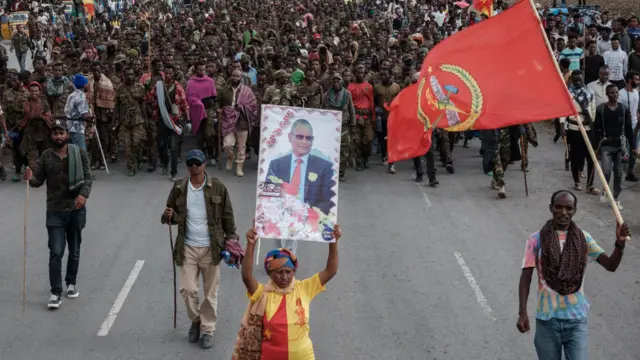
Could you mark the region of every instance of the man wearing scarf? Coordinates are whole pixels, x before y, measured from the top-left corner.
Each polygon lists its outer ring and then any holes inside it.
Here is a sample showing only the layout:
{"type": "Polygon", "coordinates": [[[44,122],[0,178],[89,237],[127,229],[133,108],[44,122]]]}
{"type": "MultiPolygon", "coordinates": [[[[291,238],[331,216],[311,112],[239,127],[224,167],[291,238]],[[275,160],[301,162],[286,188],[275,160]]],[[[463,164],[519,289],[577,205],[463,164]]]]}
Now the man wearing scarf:
{"type": "Polygon", "coordinates": [[[63,67],[61,63],[55,63],[53,66],[53,72],[54,76],[48,78],[45,84],[45,90],[48,102],[51,108],[53,120],[66,120],[66,116],[64,110],[67,98],[74,89],[73,85],[69,79],[65,76],[63,76],[63,67]]]}
{"type": "Polygon", "coordinates": [[[356,117],[352,97],[349,91],[344,88],[340,74],[336,73],[332,76],[333,86],[323,95],[322,102],[324,109],[342,111],[342,124],[340,150],[339,181],[345,182],[345,174],[350,153],[351,134],[356,125],[356,117]]]}
{"type": "MultiPolygon", "coordinates": [[[[517,323],[518,330],[523,334],[531,329],[527,312],[527,303],[534,267],[538,276],[538,290],[536,312],[535,345],[539,360],[561,360],[564,349],[565,359],[586,360],[588,352],[588,335],[587,316],[590,305],[583,292],[585,270],[588,260],[595,260],[604,268],[611,272],[615,272],[621,262],[626,240],[629,240],[630,233],[626,224],[618,224],[616,228],[616,239],[612,255],[608,256],[587,231],[582,231],[572,219],[577,209],[577,197],[569,191],[561,190],[552,194],[549,208],[553,216],[541,230],[530,235],[526,244],[519,286],[519,317],[517,323]]],[[[248,251],[246,256],[252,255],[248,251]]]]}
{"type": "MultiPolygon", "coordinates": [[[[99,61],[94,61],[91,66],[93,72],[88,76],[89,86],[89,102],[95,116],[97,132],[99,136],[102,136],[101,142],[106,146],[111,143],[110,138],[115,135],[110,132],[110,121],[115,105],[115,91],[109,78],[102,73],[101,64],[99,61]]],[[[104,170],[105,168],[101,155],[100,144],[96,141],[90,139],[89,146],[90,152],[90,156],[93,161],[92,169],[97,169],[104,170]]],[[[105,156],[110,152],[112,160],[116,158],[117,149],[104,148],[105,156]]]]}
{"type": "Polygon", "coordinates": [[[215,160],[218,149],[216,142],[216,131],[215,126],[217,122],[215,108],[217,95],[215,82],[216,81],[205,75],[206,64],[200,61],[195,68],[195,75],[190,78],[187,84],[186,94],[189,107],[189,117],[192,123],[192,133],[197,135],[198,144],[198,148],[202,149],[208,156],[210,165],[215,165],[215,160]]]}
{"type": "Polygon", "coordinates": [[[233,168],[234,153],[233,155],[234,145],[237,149],[236,160],[236,175],[240,177],[244,176],[243,169],[246,153],[246,146],[249,132],[256,124],[259,115],[256,98],[250,87],[242,84],[242,74],[240,70],[234,70],[228,84],[221,93],[218,99],[219,109],[219,117],[222,121],[221,125],[223,141],[223,148],[227,156],[226,166],[226,170],[229,171],[233,168]]]}

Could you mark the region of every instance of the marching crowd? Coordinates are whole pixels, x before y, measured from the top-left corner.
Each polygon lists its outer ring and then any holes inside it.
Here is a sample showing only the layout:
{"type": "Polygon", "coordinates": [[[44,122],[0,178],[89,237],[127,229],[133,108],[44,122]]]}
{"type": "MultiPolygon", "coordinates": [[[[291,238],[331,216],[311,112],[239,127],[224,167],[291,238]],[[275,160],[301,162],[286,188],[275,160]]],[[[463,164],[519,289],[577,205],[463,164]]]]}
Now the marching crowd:
{"type": "MultiPolygon", "coordinates": [[[[416,81],[422,62],[434,45],[488,17],[447,1],[360,1],[322,0],[289,2],[277,1],[211,1],[176,4],[153,0],[118,4],[121,12],[98,10],[93,18],[59,16],[54,20],[33,11],[25,28],[17,26],[8,52],[0,60],[2,140],[11,153],[11,164],[0,165],[0,178],[6,178],[9,166],[15,170],[14,183],[26,179],[35,187],[45,183],[54,196],[47,201],[51,256],[51,309],[60,306],[62,295],[61,261],[66,237],[71,252],[66,294],[70,299],[80,295],[75,285],[82,229],[86,220],[85,203],[90,194],[92,178],[89,170],[107,170],[108,164],[124,160],[129,176],[158,169],[174,183],[161,222],[179,226],[173,260],[181,267],[180,282],[190,321],[189,340],[210,349],[215,330],[220,254],[226,250],[243,261],[242,274],[251,302],[243,319],[234,359],[271,359],[284,359],[283,347],[291,359],[313,359],[313,350],[308,333],[309,302],[338,271],[337,243],[331,243],[326,269],[303,282],[293,278],[298,265],[294,252],[285,247],[268,253],[264,266],[271,279],[267,285],[258,284],[252,274],[252,257],[257,236],[254,229],[248,231],[246,254],[239,247],[230,199],[222,182],[207,175],[204,167],[222,162],[227,170],[243,177],[245,160],[258,153],[260,140],[260,105],[268,104],[337,110],[343,112],[339,180],[347,181],[347,171],[366,171],[374,160],[384,163],[390,174],[397,172],[393,163],[386,163],[387,111],[385,107],[402,89],[416,81]],[[196,136],[197,148],[182,154],[182,141],[187,133],[196,136]],[[197,308],[198,273],[203,273],[205,301],[197,308]],[[185,159],[190,176],[179,181],[176,165],[185,159]],[[20,69],[7,68],[8,56],[16,55],[20,69]],[[34,71],[25,70],[25,59],[31,53],[34,71]],[[293,322],[301,327],[287,333],[285,325],[293,322]]],[[[622,177],[636,183],[634,172],[638,131],[640,68],[640,29],[637,16],[555,11],[537,5],[548,38],[591,141],[598,154],[607,180],[614,174],[613,194],[619,208],[622,177]]],[[[440,129],[434,133],[434,149],[424,155],[429,186],[437,186],[434,150],[448,173],[455,173],[452,152],[456,143],[480,136],[484,172],[492,176],[491,185],[502,199],[506,196],[504,173],[509,164],[522,159],[522,171],[528,171],[528,145],[537,146],[536,130],[531,123],[502,129],[460,133],[440,129]]],[[[565,166],[571,171],[575,189],[580,191],[585,176],[587,193],[605,196],[594,184],[594,165],[574,117],[556,119],[556,141],[566,141],[565,166]]],[[[552,199],[552,206],[570,209],[574,195],[559,192],[552,199]]],[[[414,159],[416,181],[421,182],[426,171],[421,157],[414,159]]],[[[601,260],[604,267],[615,270],[622,256],[616,252],[612,260],[601,260]]],[[[556,214],[562,229],[575,230],[565,217],[556,214]]],[[[599,257],[603,250],[589,242],[589,256],[599,257]]],[[[497,0],[493,16],[508,9],[508,4],[497,0]]],[[[624,225],[617,231],[617,240],[629,235],[624,225]]],[[[529,324],[521,318],[518,327],[527,331],[529,324]]],[[[337,240],[342,235],[337,225],[332,237],[337,240]]],[[[525,263],[535,267],[535,255],[525,263]]],[[[572,232],[570,240],[583,239],[572,232]]]]}

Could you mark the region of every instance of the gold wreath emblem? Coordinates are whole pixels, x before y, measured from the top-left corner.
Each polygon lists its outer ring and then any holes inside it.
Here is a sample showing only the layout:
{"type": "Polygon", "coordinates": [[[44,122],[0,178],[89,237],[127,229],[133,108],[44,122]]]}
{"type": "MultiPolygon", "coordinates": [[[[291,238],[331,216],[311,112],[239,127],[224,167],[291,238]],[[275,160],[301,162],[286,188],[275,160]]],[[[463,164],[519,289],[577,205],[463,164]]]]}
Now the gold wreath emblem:
{"type": "MultiPolygon", "coordinates": [[[[446,64],[440,66],[441,70],[452,74],[459,78],[468,88],[471,94],[471,104],[469,113],[459,109],[449,102],[444,102],[436,99],[428,88],[424,91],[424,96],[427,102],[432,109],[441,111],[441,113],[433,126],[437,126],[437,123],[446,110],[454,111],[459,114],[467,115],[467,118],[455,125],[445,128],[449,131],[463,131],[472,129],[477,119],[481,113],[483,105],[483,96],[480,88],[477,82],[469,72],[462,68],[456,65],[446,64]]],[[[420,83],[418,91],[418,118],[424,125],[425,131],[432,126],[429,117],[424,111],[422,107],[422,96],[426,81],[426,77],[423,77],[420,83]]]]}

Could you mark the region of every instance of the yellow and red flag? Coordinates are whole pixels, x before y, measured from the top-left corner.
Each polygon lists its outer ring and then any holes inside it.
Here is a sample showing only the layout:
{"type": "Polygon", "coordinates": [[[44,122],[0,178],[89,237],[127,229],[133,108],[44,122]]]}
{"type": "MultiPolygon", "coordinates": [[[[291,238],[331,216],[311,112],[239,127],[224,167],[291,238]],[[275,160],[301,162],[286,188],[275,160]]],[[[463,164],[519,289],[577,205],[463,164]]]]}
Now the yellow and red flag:
{"type": "Polygon", "coordinates": [[[389,163],[426,154],[430,145],[430,128],[435,127],[455,131],[494,129],[577,114],[571,98],[547,44],[538,15],[530,2],[525,0],[500,14],[453,35],[433,48],[424,60],[417,84],[404,89],[389,106],[388,133],[389,163]],[[503,29],[510,29],[510,33],[506,36],[503,29]]]}
{"type": "Polygon", "coordinates": [[[486,15],[488,17],[492,17],[493,15],[493,0],[473,0],[473,8],[477,10],[479,12],[486,15]]]}

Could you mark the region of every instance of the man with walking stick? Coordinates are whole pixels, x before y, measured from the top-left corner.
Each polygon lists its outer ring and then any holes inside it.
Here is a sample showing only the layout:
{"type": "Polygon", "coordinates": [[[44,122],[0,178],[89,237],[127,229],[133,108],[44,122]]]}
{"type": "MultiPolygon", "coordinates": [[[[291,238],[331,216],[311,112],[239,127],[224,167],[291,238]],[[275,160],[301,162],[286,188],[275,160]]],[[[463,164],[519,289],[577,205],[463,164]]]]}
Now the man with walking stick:
{"type": "Polygon", "coordinates": [[[216,330],[217,312],[217,297],[220,273],[221,252],[225,249],[226,239],[237,237],[232,206],[227,189],[223,183],[206,173],[206,157],[200,149],[194,149],[187,153],[186,160],[189,176],[175,182],[169,195],[161,220],[162,224],[178,225],[178,232],[173,251],[174,264],[180,267],[180,292],[185,302],[188,316],[192,323],[188,333],[189,341],[193,343],[200,341],[201,348],[207,349],[213,347],[213,336],[216,330]],[[203,280],[204,300],[198,309],[198,278],[201,273],[203,280]]]}
{"type": "Polygon", "coordinates": [[[50,139],[53,147],[44,151],[39,159],[39,166],[35,174],[27,167],[23,176],[31,186],[36,188],[42,186],[46,181],[47,187],[47,202],[46,223],[48,234],[48,246],[50,251],[49,270],[51,293],[48,304],[49,309],[54,309],[60,307],[63,288],[61,271],[65,242],[69,250],[65,280],[67,287],[67,297],[71,299],[79,297],[79,293],[76,287],[76,278],[79,265],[80,247],[82,240],[82,232],[86,223],[86,202],[90,194],[92,182],[87,153],[77,145],[69,144],[69,133],[67,129],[67,124],[60,120],[55,120],[52,125],[50,139]]]}

